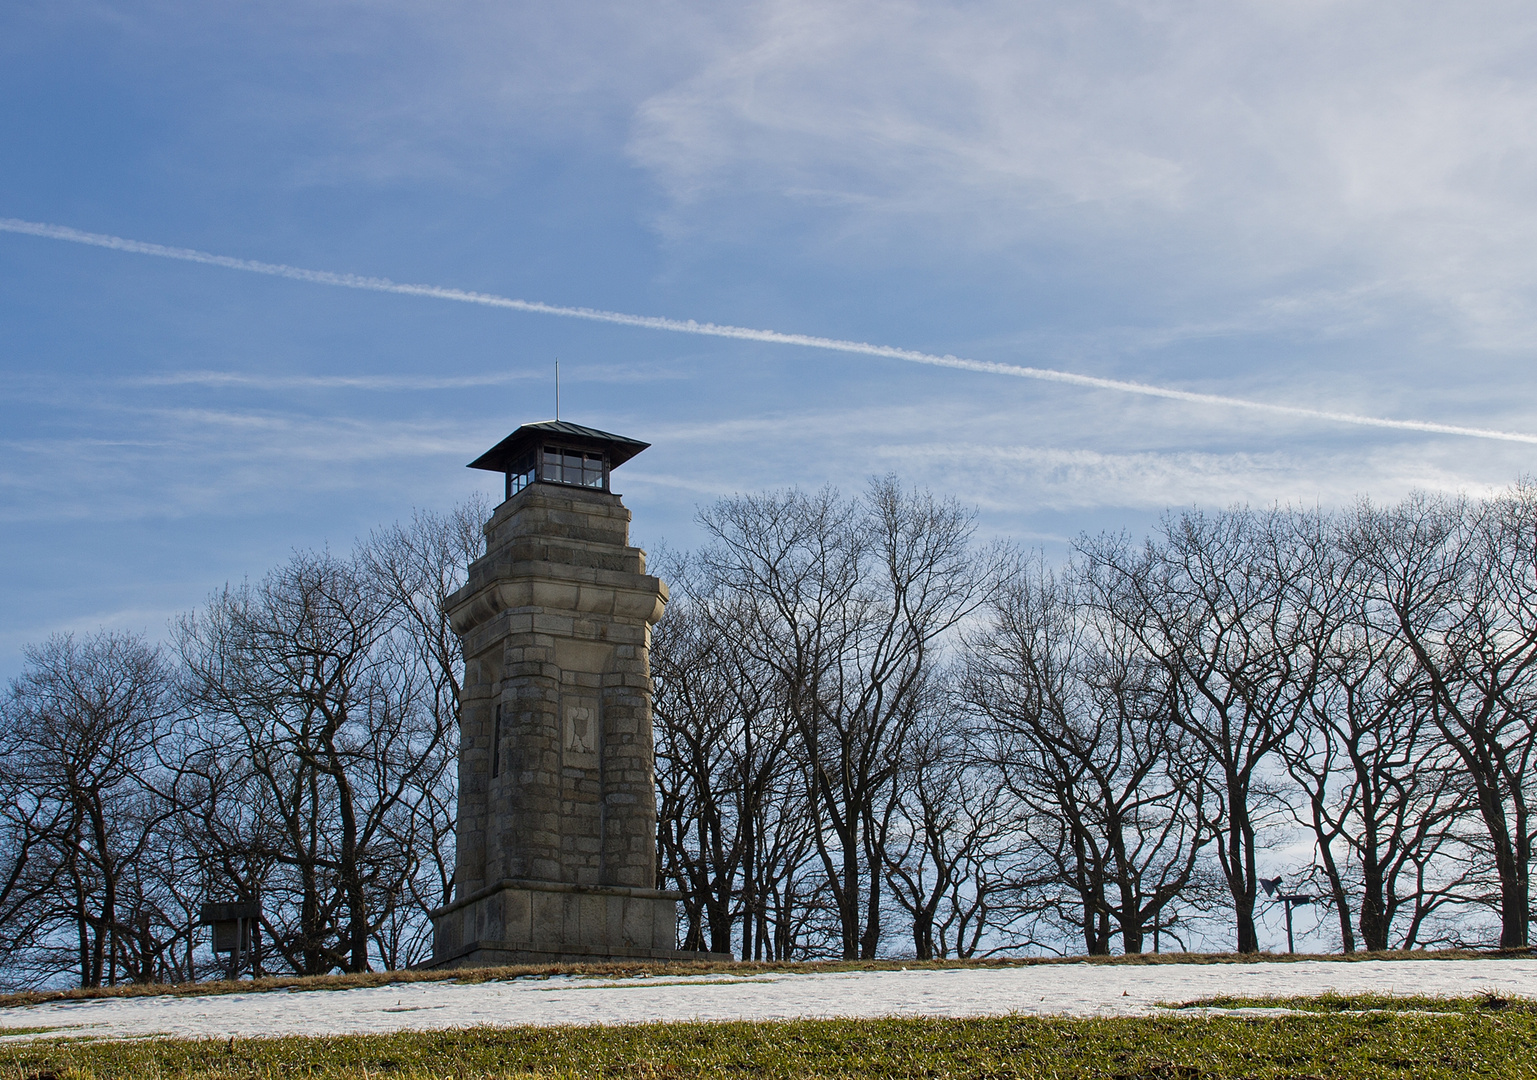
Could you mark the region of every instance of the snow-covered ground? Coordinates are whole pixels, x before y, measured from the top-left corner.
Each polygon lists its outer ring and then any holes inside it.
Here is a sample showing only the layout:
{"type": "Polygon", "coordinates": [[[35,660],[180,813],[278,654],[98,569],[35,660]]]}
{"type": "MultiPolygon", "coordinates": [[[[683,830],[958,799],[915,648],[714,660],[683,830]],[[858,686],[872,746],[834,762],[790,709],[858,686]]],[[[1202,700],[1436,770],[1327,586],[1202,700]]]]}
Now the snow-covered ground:
{"type": "Polygon", "coordinates": [[[486,1025],[616,1024],[646,1021],[908,1016],[964,1017],[1007,1014],[1097,1016],[1155,1014],[1158,1004],[1225,995],[1312,995],[1330,991],[1458,996],[1488,992],[1537,998],[1537,960],[1407,960],[1139,966],[1073,964],[1001,969],[965,969],[671,978],[663,972],[643,979],[531,978],[474,984],[412,983],[363,989],[293,991],[187,997],[117,998],[57,1002],[0,1010],[0,1029],[50,1027],[49,1035],[227,1037],[381,1032],[486,1025]]]}

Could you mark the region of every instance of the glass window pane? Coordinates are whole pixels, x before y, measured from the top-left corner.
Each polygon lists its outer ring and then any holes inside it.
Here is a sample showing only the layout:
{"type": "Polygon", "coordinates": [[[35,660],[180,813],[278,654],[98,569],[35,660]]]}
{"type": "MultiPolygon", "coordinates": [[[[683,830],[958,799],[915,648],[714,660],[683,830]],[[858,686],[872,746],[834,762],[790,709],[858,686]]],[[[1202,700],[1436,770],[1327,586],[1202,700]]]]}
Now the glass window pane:
{"type": "Polygon", "coordinates": [[[545,446],[539,454],[537,470],[531,460],[528,469],[528,482],[539,481],[586,487],[601,490],[605,488],[606,474],[606,456],[600,452],[596,453],[564,447],[545,446]]]}

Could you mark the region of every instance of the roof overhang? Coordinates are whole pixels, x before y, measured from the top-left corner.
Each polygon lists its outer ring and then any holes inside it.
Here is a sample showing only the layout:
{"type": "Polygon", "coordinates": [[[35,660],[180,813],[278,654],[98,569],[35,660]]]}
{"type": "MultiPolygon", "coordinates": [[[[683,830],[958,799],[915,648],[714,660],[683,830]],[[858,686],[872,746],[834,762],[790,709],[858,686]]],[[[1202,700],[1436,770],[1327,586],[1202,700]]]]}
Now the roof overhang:
{"type": "Polygon", "coordinates": [[[496,445],[469,464],[470,468],[504,473],[531,450],[547,443],[587,450],[596,450],[606,453],[611,470],[646,449],[651,444],[565,421],[546,421],[521,426],[496,445]]]}

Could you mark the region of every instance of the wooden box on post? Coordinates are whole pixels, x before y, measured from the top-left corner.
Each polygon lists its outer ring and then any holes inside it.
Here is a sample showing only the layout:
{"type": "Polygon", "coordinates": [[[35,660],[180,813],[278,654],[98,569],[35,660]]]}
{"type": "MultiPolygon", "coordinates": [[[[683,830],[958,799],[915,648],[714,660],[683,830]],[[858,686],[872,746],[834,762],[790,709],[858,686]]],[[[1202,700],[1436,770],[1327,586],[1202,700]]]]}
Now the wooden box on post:
{"type": "Polygon", "coordinates": [[[229,979],[234,980],[242,967],[241,958],[253,956],[255,934],[261,912],[259,902],[211,902],[200,905],[199,923],[212,928],[212,952],[230,954],[229,979]]]}

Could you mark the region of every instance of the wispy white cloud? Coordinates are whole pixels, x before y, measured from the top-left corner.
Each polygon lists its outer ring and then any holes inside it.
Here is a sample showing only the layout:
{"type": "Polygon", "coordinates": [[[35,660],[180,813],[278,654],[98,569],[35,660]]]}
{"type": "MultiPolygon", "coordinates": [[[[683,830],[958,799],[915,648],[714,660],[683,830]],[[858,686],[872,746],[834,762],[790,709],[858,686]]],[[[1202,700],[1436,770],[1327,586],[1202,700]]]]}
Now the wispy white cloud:
{"type": "Polygon", "coordinates": [[[680,491],[715,499],[740,493],[741,489],[728,483],[702,476],[693,476],[627,468],[621,474],[617,473],[615,483],[628,487],[639,485],[680,491]]]}
{"type": "Polygon", "coordinates": [[[992,528],[1014,536],[1047,540],[1059,538],[1042,524],[1074,530],[1073,521],[1108,520],[1123,511],[1142,521],[1168,507],[1285,503],[1339,507],[1363,495],[1390,502],[1413,490],[1492,492],[1509,483],[1521,470],[1522,451],[1511,446],[1506,456],[1481,459],[1460,452],[1456,439],[1382,445],[1364,438],[1349,446],[1283,441],[1258,451],[1240,430],[1207,449],[1191,450],[1171,431],[1158,446],[1151,433],[1134,426],[1114,432],[1084,429],[1077,413],[1054,417],[1048,405],[1022,426],[1005,410],[949,398],[911,405],[832,409],[654,425],[646,434],[657,443],[656,460],[641,469],[695,481],[700,497],[792,485],[814,488],[828,482],[846,491],[858,490],[868,476],[890,472],[980,508],[992,528]]]}
{"type": "MultiPolygon", "coordinates": [[[[534,371],[526,369],[504,372],[489,372],[454,376],[362,374],[344,375],[273,374],[209,370],[172,371],[127,377],[121,380],[121,385],[139,387],[195,386],[269,391],[334,389],[385,392],[452,391],[530,382],[550,383],[552,372],[545,370],[534,371]]],[[[656,366],[628,365],[569,365],[562,371],[562,381],[569,383],[619,383],[675,380],[685,377],[681,371],[656,366]]]]}
{"type": "Polygon", "coordinates": [[[1362,453],[1280,451],[1276,452],[1104,451],[1037,445],[1003,445],[949,441],[877,446],[875,456],[900,473],[941,488],[948,481],[965,489],[968,498],[989,511],[1016,513],[1022,505],[1059,511],[1124,507],[1154,512],[1168,507],[1287,504],[1342,506],[1365,494],[1389,502],[1416,490],[1488,494],[1506,483],[1472,475],[1452,461],[1410,459],[1394,452],[1373,450],[1362,453]]]}
{"type": "Polygon", "coordinates": [[[374,391],[413,391],[452,390],[501,385],[550,376],[526,371],[447,377],[397,375],[272,375],[206,370],[166,372],[126,378],[120,381],[127,386],[184,386],[233,387],[263,390],[348,389],[374,391]]]}
{"type": "MultiPolygon", "coordinates": [[[[280,506],[328,492],[420,492],[424,497],[471,484],[457,468],[485,446],[492,435],[448,418],[398,420],[386,423],[348,414],[311,415],[253,410],[182,408],[139,408],[118,404],[94,413],[108,417],[117,438],[99,438],[65,433],[0,442],[0,520],[21,521],[179,517],[190,514],[251,514],[258,506],[280,506]]],[[[89,426],[91,421],[77,414],[69,426],[89,426]]]]}
{"type": "Polygon", "coordinates": [[[841,236],[870,243],[921,242],[977,252],[1036,238],[1092,261],[1159,265],[1172,292],[1199,297],[1207,309],[1295,291],[1299,277],[1334,276],[1346,298],[1363,284],[1406,296],[1406,307],[1430,308],[1459,339],[1480,347],[1523,350],[1537,344],[1537,201],[1537,80],[1533,76],[1537,10],[1506,0],[1443,6],[1423,0],[1362,0],[1282,5],[1261,2],[974,4],[937,5],[908,0],[768,0],[698,71],[640,105],[630,151],[671,193],[670,225],[693,235],[744,225],[744,200],[814,201],[839,210],[841,236]]]}

